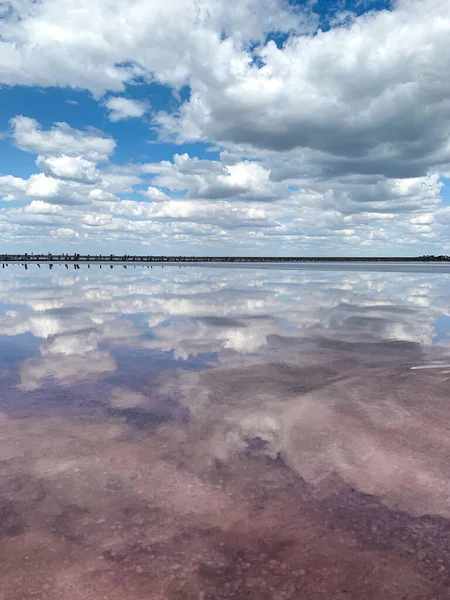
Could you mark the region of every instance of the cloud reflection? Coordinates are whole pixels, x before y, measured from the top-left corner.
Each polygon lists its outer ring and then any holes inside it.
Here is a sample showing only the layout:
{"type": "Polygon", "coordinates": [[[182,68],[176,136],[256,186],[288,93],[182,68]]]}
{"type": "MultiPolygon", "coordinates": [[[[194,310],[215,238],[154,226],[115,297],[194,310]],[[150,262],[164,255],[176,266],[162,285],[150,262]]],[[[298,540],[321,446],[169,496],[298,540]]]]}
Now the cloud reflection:
{"type": "MultiPolygon", "coordinates": [[[[10,269],[0,283],[0,300],[5,307],[0,317],[0,336],[19,336],[26,333],[40,339],[40,357],[26,359],[20,366],[20,388],[27,391],[37,390],[49,379],[65,384],[80,380],[116,373],[126,382],[110,389],[107,403],[113,410],[141,410],[177,400],[189,416],[189,426],[181,437],[195,460],[208,466],[217,461],[232,461],[255,441],[260,453],[278,459],[319,490],[334,476],[366,493],[377,494],[387,505],[420,514],[431,512],[450,517],[450,445],[447,427],[450,417],[447,396],[446,352],[448,347],[447,330],[442,318],[448,316],[449,276],[393,273],[359,273],[221,269],[129,271],[69,276],[61,271],[23,274],[10,269]],[[171,369],[152,380],[147,373],[155,352],[162,352],[176,366],[195,357],[207,356],[208,368],[193,370],[171,369]],[[139,351],[145,389],[141,390],[124,365],[119,365],[114,350],[123,347],[139,351]],[[442,369],[411,369],[440,359],[442,369]]],[[[168,445],[178,443],[180,422],[165,425],[168,445]]]]}
{"type": "MultiPolygon", "coordinates": [[[[10,268],[0,283],[0,299],[6,306],[0,318],[0,332],[4,337],[29,333],[42,340],[40,351],[42,359],[57,358],[62,363],[90,354],[91,360],[100,360],[116,345],[127,345],[173,353],[175,358],[184,360],[203,354],[217,354],[219,361],[238,355],[268,354],[271,361],[279,339],[294,341],[322,339],[369,343],[399,340],[428,347],[435,344],[438,317],[448,314],[448,295],[450,283],[446,276],[403,274],[282,271],[266,269],[255,271],[231,269],[143,271],[123,272],[119,277],[112,273],[70,276],[58,271],[23,274],[10,268]]],[[[447,344],[445,334],[437,341],[440,346],[447,344]]]]}

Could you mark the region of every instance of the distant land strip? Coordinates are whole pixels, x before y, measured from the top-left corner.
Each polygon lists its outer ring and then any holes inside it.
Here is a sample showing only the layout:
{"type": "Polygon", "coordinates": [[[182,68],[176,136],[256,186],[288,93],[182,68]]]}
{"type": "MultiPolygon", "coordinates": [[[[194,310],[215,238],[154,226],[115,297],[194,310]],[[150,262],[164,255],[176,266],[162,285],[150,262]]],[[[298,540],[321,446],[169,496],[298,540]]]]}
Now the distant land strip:
{"type": "Polygon", "coordinates": [[[333,262],[347,263],[352,262],[450,262],[450,256],[444,255],[426,255],[414,257],[371,257],[299,256],[272,257],[268,256],[193,256],[143,255],[103,255],[89,254],[85,255],[77,254],[30,254],[0,254],[0,263],[6,264],[11,263],[27,264],[32,263],[113,263],[149,264],[154,263],[300,263],[333,262]]]}

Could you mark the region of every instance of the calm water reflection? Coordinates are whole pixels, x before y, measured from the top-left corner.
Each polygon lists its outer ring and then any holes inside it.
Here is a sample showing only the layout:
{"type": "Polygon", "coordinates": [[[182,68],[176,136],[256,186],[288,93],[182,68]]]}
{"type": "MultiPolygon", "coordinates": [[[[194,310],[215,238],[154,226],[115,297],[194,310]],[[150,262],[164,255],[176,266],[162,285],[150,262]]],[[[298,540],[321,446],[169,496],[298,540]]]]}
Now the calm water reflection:
{"type": "Polygon", "coordinates": [[[437,273],[208,268],[189,268],[53,271],[9,267],[2,272],[0,287],[0,599],[97,600],[210,599],[450,599],[450,301],[450,275],[437,273]]]}

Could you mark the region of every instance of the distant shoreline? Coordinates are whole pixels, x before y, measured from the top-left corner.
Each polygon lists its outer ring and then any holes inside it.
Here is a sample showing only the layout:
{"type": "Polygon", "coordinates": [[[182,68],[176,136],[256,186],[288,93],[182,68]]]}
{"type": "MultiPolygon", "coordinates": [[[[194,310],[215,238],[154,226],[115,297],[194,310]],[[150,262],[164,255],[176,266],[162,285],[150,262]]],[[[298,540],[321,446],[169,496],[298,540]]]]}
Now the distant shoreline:
{"type": "Polygon", "coordinates": [[[98,263],[119,264],[128,263],[135,264],[166,263],[297,263],[322,263],[387,262],[391,263],[418,262],[450,262],[450,256],[444,255],[437,256],[431,255],[411,257],[292,257],[242,256],[238,257],[226,256],[183,256],[149,255],[96,255],[90,254],[86,255],[74,254],[0,254],[0,262],[5,264],[12,263],[98,263]]]}

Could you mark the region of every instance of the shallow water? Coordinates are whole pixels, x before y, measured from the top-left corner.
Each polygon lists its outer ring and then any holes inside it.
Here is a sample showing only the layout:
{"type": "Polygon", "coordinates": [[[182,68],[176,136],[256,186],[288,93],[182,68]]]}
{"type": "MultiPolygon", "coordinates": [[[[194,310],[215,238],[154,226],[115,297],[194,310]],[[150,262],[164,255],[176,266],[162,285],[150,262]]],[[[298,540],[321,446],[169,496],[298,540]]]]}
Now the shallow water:
{"type": "Polygon", "coordinates": [[[18,266],[4,269],[0,280],[0,600],[87,600],[226,599],[450,599],[450,274],[397,268],[386,270],[307,268],[172,267],[148,269],[37,269],[35,265],[26,272],[18,266]]]}

